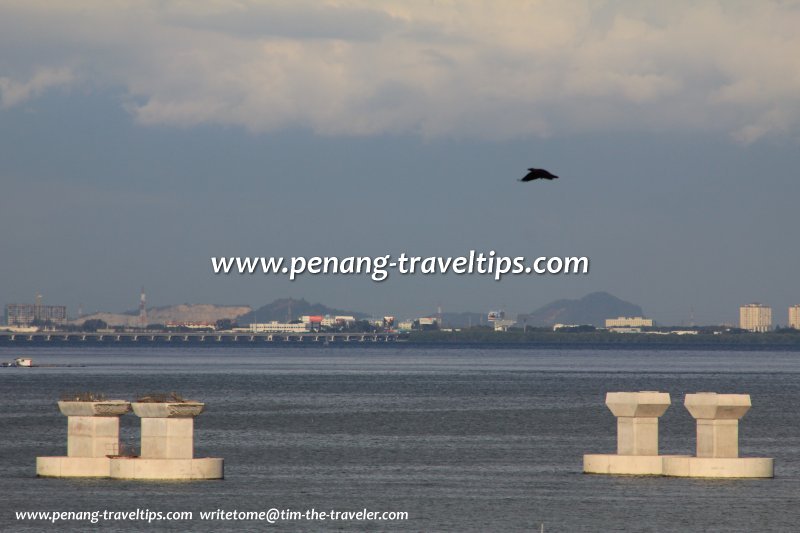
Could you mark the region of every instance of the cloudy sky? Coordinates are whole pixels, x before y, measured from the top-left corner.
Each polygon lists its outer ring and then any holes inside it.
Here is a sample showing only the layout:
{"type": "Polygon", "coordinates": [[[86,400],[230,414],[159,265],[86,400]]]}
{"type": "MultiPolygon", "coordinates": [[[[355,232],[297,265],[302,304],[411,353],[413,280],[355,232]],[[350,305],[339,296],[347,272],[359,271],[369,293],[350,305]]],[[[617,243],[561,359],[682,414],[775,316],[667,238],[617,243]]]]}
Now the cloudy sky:
{"type": "Polygon", "coordinates": [[[786,323],[786,306],[800,302],[798,227],[800,143],[800,2],[432,1],[70,1],[0,0],[0,302],[25,302],[42,292],[46,302],[68,304],[71,312],[134,309],[142,284],[152,305],[202,302],[258,305],[287,295],[374,313],[407,316],[433,309],[526,312],[555,299],[604,290],[643,306],[647,314],[664,323],[707,322],[735,321],[739,304],[758,300],[773,305],[776,323],[786,323]],[[462,255],[472,248],[510,255],[578,255],[592,258],[589,276],[511,277],[499,282],[475,276],[393,277],[378,285],[367,278],[305,277],[293,282],[270,276],[214,276],[208,258],[221,255],[462,255]],[[557,182],[517,183],[528,166],[543,166],[562,176],[557,182]]]}

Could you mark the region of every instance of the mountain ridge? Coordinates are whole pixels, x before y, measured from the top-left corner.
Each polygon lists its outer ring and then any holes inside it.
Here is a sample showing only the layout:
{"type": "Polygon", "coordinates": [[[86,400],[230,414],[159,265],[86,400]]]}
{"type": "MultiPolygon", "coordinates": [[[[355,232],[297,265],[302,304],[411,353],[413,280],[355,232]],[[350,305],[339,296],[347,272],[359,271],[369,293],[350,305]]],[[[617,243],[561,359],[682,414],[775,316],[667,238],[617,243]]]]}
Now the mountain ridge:
{"type": "Polygon", "coordinates": [[[358,319],[367,318],[369,314],[357,311],[332,308],[320,303],[311,304],[303,298],[299,299],[289,298],[280,298],[238,317],[237,321],[239,325],[244,326],[254,322],[268,322],[272,321],[285,322],[289,320],[294,320],[304,315],[311,315],[352,316],[358,319]]]}
{"type": "Polygon", "coordinates": [[[518,322],[529,326],[540,327],[551,327],[557,323],[577,325],[592,325],[599,327],[605,327],[605,319],[623,316],[643,316],[643,311],[640,306],[620,299],[606,292],[592,292],[579,299],[562,299],[551,302],[528,314],[518,315],[518,322]]]}

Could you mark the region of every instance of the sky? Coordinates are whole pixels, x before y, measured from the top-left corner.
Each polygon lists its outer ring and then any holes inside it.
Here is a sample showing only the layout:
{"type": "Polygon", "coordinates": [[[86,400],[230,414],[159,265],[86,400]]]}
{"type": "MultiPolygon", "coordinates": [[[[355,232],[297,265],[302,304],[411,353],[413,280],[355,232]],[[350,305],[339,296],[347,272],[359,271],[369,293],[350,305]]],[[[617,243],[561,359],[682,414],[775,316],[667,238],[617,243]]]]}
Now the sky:
{"type": "Polygon", "coordinates": [[[664,324],[736,322],[740,304],[758,301],[772,306],[775,323],[786,324],[786,307],[800,302],[798,227],[800,145],[800,1],[674,1],[252,1],[0,0],[0,303],[30,303],[39,292],[46,303],[67,305],[69,313],[135,309],[142,285],[152,306],[191,303],[262,305],[276,298],[293,297],[374,314],[413,317],[435,310],[529,312],[553,300],[603,290],[644,307],[645,314],[664,324]],[[482,276],[392,276],[379,284],[362,277],[303,276],[292,282],[278,276],[212,274],[211,256],[466,255],[470,249],[513,256],[587,256],[591,262],[588,276],[509,276],[498,282],[482,276]],[[560,180],[524,184],[517,181],[530,166],[550,169],[560,180]]]}

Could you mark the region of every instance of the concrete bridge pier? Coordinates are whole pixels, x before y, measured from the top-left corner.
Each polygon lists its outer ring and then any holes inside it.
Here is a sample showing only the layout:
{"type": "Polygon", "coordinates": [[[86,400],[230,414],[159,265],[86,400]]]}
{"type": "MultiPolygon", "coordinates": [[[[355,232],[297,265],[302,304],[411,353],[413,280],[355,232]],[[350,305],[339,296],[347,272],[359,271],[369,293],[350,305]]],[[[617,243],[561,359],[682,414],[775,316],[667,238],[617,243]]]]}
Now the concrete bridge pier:
{"type": "Polygon", "coordinates": [[[686,394],[684,405],[697,422],[696,457],[666,457],[664,461],[664,475],[684,477],[735,478],[770,478],[774,476],[773,458],[739,457],[738,436],[738,422],[751,408],[751,399],[749,394],[719,394],[711,392],[686,394]]]}
{"type": "Polygon", "coordinates": [[[609,392],[606,396],[606,404],[617,419],[617,454],[584,454],[584,472],[600,474],[662,475],[662,457],[658,453],[658,419],[667,409],[671,403],[669,394],[655,391],[642,391],[640,392],[609,392]]]}

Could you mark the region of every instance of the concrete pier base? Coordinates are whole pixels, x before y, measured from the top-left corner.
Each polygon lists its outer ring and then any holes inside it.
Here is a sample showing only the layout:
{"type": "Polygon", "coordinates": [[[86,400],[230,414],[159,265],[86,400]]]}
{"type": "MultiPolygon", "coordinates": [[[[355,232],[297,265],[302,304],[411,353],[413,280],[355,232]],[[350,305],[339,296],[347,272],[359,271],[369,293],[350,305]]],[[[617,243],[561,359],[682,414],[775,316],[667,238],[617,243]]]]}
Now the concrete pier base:
{"type": "Polygon", "coordinates": [[[662,475],[663,471],[663,460],[664,456],[658,455],[628,455],[606,454],[587,454],[583,456],[583,473],[598,474],[635,475],[662,475]]]}
{"type": "Polygon", "coordinates": [[[107,477],[109,472],[110,464],[110,459],[106,457],[73,457],[58,456],[54,457],[37,457],[36,462],[36,470],[37,476],[44,477],[107,477]]]}
{"type": "Polygon", "coordinates": [[[110,477],[118,479],[163,480],[187,480],[224,479],[224,462],[222,458],[163,459],[140,458],[114,458],[110,460],[110,477]]]}
{"type": "Polygon", "coordinates": [[[704,458],[700,457],[664,456],[664,475],[678,477],[717,478],[774,478],[773,458],[704,458]]]}

